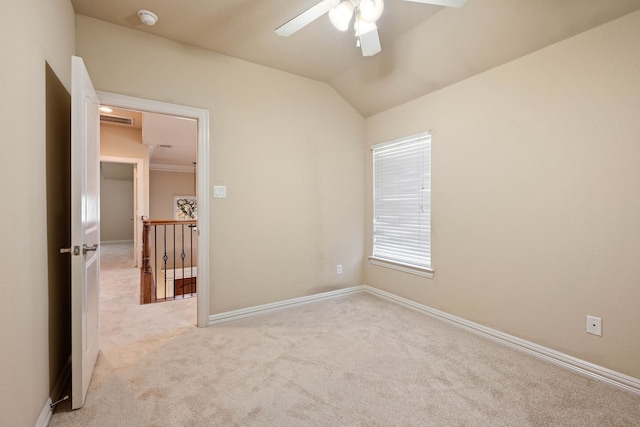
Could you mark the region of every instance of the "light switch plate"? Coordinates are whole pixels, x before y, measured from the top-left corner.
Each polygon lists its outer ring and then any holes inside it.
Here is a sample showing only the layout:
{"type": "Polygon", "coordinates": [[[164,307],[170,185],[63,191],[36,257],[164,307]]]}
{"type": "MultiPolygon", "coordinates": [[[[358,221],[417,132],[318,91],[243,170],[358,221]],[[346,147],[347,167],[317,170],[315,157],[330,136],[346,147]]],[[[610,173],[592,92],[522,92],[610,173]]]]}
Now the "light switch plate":
{"type": "Polygon", "coordinates": [[[226,186],[213,186],[213,197],[216,198],[226,198],[226,186]]]}

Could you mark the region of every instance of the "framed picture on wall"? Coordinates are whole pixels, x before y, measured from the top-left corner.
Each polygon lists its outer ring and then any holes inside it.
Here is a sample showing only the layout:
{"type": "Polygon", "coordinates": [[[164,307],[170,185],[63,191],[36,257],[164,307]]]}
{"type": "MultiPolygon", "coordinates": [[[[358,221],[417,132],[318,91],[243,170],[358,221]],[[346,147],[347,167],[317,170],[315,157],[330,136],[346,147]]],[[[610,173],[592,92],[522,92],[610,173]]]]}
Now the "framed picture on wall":
{"type": "Polygon", "coordinates": [[[179,220],[197,220],[197,201],[195,196],[174,196],[173,209],[174,215],[174,219],[179,220]]]}

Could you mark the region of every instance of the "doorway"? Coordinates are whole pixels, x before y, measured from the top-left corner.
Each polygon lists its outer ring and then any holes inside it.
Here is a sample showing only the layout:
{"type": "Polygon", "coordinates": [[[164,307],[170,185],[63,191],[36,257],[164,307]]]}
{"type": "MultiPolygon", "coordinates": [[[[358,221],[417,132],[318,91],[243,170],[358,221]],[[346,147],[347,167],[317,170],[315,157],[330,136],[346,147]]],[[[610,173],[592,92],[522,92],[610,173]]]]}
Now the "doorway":
{"type": "Polygon", "coordinates": [[[101,246],[120,244],[133,246],[133,253],[131,261],[133,267],[139,267],[137,252],[139,244],[137,221],[134,220],[138,217],[137,191],[136,184],[137,165],[131,161],[122,161],[118,162],[113,158],[107,160],[101,157],[100,168],[100,192],[101,246]]]}
{"type": "Polygon", "coordinates": [[[198,241],[197,256],[200,261],[198,269],[197,326],[204,327],[209,326],[209,226],[208,222],[209,214],[209,204],[208,191],[210,175],[209,170],[209,114],[207,110],[139,98],[104,92],[97,92],[101,104],[113,107],[144,112],[194,119],[197,121],[197,150],[196,173],[197,177],[196,188],[196,194],[198,205],[198,214],[197,227],[198,241]]]}

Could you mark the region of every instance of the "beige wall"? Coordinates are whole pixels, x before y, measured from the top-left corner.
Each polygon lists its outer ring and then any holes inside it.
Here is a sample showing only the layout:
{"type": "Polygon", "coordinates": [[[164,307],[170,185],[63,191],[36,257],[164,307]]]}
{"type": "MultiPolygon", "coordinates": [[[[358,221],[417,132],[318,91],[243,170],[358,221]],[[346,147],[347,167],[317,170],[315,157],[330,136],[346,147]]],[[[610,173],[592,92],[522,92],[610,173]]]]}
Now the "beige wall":
{"type": "MultiPolygon", "coordinates": [[[[635,13],[409,103],[367,119],[367,148],[372,144],[431,129],[433,133],[433,262],[436,277],[431,280],[364,263],[366,283],[433,307],[635,377],[640,379],[640,335],[637,330],[640,323],[640,119],[640,13],[635,13]],[[603,338],[585,333],[587,315],[603,317],[603,338]]],[[[371,248],[371,167],[367,166],[367,225],[366,252],[371,248]]]]}
{"type": "Polygon", "coordinates": [[[194,173],[184,172],[170,172],[166,171],[152,170],[150,173],[150,201],[150,218],[155,220],[164,219],[173,219],[173,196],[191,196],[195,195],[194,182],[194,173]]]}
{"type": "MultiPolygon", "coordinates": [[[[184,226],[175,226],[176,237],[174,250],[173,228],[169,225],[167,228],[159,227],[157,236],[151,231],[150,241],[152,270],[159,274],[156,281],[158,290],[157,297],[173,296],[172,282],[165,283],[161,272],[166,269],[181,268],[185,266],[197,266],[198,237],[196,231],[184,226]],[[163,263],[162,257],[155,255],[156,247],[161,254],[163,241],[166,241],[166,253],[168,257],[167,265],[163,263]],[[185,250],[186,257],[183,264],[180,257],[180,251],[185,250]]],[[[195,194],[194,183],[194,173],[150,170],[150,218],[154,220],[174,220],[173,206],[174,196],[187,196],[195,194]]]]}
{"type": "MultiPolygon", "coordinates": [[[[141,129],[130,128],[122,126],[110,125],[101,125],[100,130],[100,156],[142,159],[143,163],[143,180],[144,180],[142,200],[146,201],[140,210],[140,216],[148,216],[149,208],[147,195],[149,194],[149,148],[143,144],[142,133],[141,129]]],[[[98,89],[94,81],[94,86],[98,89]]]]}
{"type": "Polygon", "coordinates": [[[51,391],[48,322],[48,300],[46,174],[45,66],[47,62],[66,89],[70,91],[70,63],[74,48],[74,19],[73,10],[68,0],[37,1],[26,0],[17,2],[3,2],[0,23],[2,34],[0,38],[0,92],[2,99],[0,106],[0,191],[4,201],[0,206],[0,214],[4,219],[1,233],[4,244],[0,246],[0,270],[2,274],[1,288],[3,295],[20,296],[0,299],[0,379],[0,411],[3,425],[20,426],[34,426],[51,391]]]}
{"type": "Polygon", "coordinates": [[[362,280],[364,185],[364,156],[362,148],[365,120],[326,84],[85,17],[76,16],[77,51],[84,59],[95,87],[100,90],[207,109],[211,119],[211,184],[227,185],[228,198],[211,200],[210,225],[210,312],[215,313],[360,284],[362,280]],[[344,275],[335,275],[337,263],[344,265],[344,275]]]}
{"type": "Polygon", "coordinates": [[[134,236],[134,225],[133,221],[134,211],[134,184],[133,177],[134,169],[133,165],[127,165],[131,171],[130,179],[106,179],[101,168],[100,179],[100,241],[110,241],[133,240],[134,236]]]}

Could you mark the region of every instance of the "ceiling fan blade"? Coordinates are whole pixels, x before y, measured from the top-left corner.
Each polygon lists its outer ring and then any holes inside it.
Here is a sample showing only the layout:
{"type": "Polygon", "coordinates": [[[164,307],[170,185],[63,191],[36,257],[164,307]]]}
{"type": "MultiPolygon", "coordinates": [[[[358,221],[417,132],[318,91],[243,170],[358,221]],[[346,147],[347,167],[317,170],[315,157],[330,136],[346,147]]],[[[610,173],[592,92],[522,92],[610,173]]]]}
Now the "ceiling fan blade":
{"type": "Polygon", "coordinates": [[[419,3],[437,5],[441,6],[456,7],[460,7],[465,5],[467,1],[468,0],[404,0],[407,1],[415,2],[419,3]]]}
{"type": "Polygon", "coordinates": [[[324,0],[309,9],[295,17],[276,29],[275,32],[280,36],[286,37],[293,34],[326,13],[339,4],[339,0],[324,0]]]}
{"type": "Polygon", "coordinates": [[[360,34],[359,38],[362,55],[366,57],[375,55],[381,51],[381,47],[377,29],[373,29],[373,30],[363,34],[360,34]]]}

